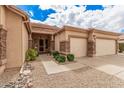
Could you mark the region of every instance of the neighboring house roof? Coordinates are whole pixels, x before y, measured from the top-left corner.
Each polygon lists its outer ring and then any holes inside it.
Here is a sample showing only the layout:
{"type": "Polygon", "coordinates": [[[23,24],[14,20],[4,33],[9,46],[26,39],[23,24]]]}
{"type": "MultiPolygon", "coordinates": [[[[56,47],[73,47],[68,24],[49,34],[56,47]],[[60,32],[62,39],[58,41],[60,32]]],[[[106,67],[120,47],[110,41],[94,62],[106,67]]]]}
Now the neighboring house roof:
{"type": "Polygon", "coordinates": [[[53,34],[60,30],[61,29],[55,26],[52,26],[44,24],[38,23],[31,23],[32,31],[32,33],[37,33],[41,34],[39,33],[46,34],[53,34]]]}
{"type": "Polygon", "coordinates": [[[114,32],[100,30],[98,29],[91,28],[87,29],[79,28],[80,27],[75,27],[64,25],[66,26],[63,26],[60,30],[55,33],[56,34],[57,34],[63,31],[70,31],[81,32],[88,33],[88,31],[93,30],[94,32],[108,35],[111,35],[118,36],[122,34],[114,32]]]}
{"type": "Polygon", "coordinates": [[[24,21],[24,23],[28,32],[31,33],[31,29],[29,17],[28,17],[27,13],[26,13],[23,11],[17,8],[16,6],[12,5],[5,5],[6,8],[15,13],[21,16],[22,16],[22,17],[24,21]]]}

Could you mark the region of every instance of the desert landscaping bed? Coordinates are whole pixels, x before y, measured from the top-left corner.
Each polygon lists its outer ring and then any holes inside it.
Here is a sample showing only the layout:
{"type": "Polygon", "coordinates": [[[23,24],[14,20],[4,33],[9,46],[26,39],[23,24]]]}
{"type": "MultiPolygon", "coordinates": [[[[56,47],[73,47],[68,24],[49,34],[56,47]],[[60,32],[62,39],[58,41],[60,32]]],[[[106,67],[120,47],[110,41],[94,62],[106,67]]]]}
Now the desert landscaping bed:
{"type": "Polygon", "coordinates": [[[99,87],[97,88],[101,87],[104,88],[109,87],[107,88],[116,87],[124,87],[124,81],[114,76],[106,74],[107,73],[102,72],[88,66],[75,70],[69,71],[67,71],[59,73],[48,75],[45,70],[43,66],[42,62],[32,62],[32,66],[33,65],[35,69],[32,71],[33,77],[32,75],[33,81],[33,87],[41,88],[45,87],[46,88],[55,88],[53,87],[62,88],[70,88],[74,87],[78,88],[80,87],[85,88],[89,87],[93,88],[94,87],[99,87]]]}
{"type": "Polygon", "coordinates": [[[0,87],[3,88],[29,88],[33,87],[32,78],[32,71],[33,69],[30,63],[26,63],[26,62],[22,65],[21,69],[18,69],[17,71],[17,69],[13,71],[14,70],[5,71],[0,77],[0,87]]]}
{"type": "Polygon", "coordinates": [[[14,82],[18,76],[19,74],[19,69],[14,70],[12,69],[6,71],[1,75],[0,76],[0,87],[2,87],[9,82],[14,82]]]}

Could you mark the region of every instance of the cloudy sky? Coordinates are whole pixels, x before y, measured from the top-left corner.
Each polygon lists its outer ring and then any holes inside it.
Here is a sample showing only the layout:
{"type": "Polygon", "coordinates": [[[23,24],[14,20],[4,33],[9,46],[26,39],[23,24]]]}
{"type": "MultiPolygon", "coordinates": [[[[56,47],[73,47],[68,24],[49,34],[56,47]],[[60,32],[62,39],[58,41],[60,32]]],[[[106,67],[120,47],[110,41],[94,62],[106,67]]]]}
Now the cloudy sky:
{"type": "Polygon", "coordinates": [[[23,10],[29,14],[30,18],[31,21],[34,22],[43,23],[55,26],[62,27],[64,25],[69,25],[82,28],[95,28],[109,31],[118,32],[124,32],[124,6],[115,6],[111,5],[107,6],[103,5],[19,5],[17,7],[23,10]]]}

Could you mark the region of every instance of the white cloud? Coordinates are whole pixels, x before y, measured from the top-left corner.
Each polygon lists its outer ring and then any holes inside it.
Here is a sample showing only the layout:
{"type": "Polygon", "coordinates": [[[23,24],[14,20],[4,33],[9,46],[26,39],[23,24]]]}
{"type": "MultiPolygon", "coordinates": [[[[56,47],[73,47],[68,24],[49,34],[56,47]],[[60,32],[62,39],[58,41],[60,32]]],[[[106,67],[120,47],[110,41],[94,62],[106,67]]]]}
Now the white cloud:
{"type": "Polygon", "coordinates": [[[56,11],[57,12],[63,12],[66,8],[68,6],[64,5],[40,5],[39,8],[43,10],[50,9],[50,8],[56,11]]]}
{"type": "Polygon", "coordinates": [[[29,13],[31,16],[35,16],[34,15],[33,11],[29,11],[29,13]]]}
{"type": "Polygon", "coordinates": [[[104,6],[105,8],[104,10],[100,10],[92,11],[91,10],[85,11],[86,10],[86,6],[82,6],[78,7],[70,5],[68,6],[60,5],[56,5],[58,6],[40,6],[41,9],[47,9],[51,8],[55,10],[57,12],[50,15],[49,16],[44,22],[44,23],[52,25],[56,25],[62,27],[64,25],[71,25],[84,28],[96,28],[104,30],[112,31],[117,32],[122,31],[120,30],[124,29],[124,6],[104,6]]]}
{"type": "Polygon", "coordinates": [[[30,21],[36,23],[44,23],[38,20],[35,20],[31,18],[30,17],[30,21]]]}

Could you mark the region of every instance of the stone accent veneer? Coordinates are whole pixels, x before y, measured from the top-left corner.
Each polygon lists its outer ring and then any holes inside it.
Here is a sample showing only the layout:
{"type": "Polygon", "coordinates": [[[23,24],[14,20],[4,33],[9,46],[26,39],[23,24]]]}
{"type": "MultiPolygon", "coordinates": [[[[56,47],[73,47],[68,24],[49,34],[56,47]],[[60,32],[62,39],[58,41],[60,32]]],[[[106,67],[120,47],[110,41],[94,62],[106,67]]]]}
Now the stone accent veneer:
{"type": "Polygon", "coordinates": [[[70,51],[70,42],[68,41],[61,41],[60,44],[60,52],[69,53],[70,51]]]}
{"type": "Polygon", "coordinates": [[[0,25],[0,66],[4,64],[5,62],[6,64],[6,40],[7,34],[7,30],[4,29],[2,25],[0,25]]]}
{"type": "Polygon", "coordinates": [[[96,35],[95,37],[94,33],[92,29],[91,31],[89,31],[88,41],[87,45],[88,43],[87,48],[87,56],[89,57],[93,57],[96,53],[96,35]]]}

